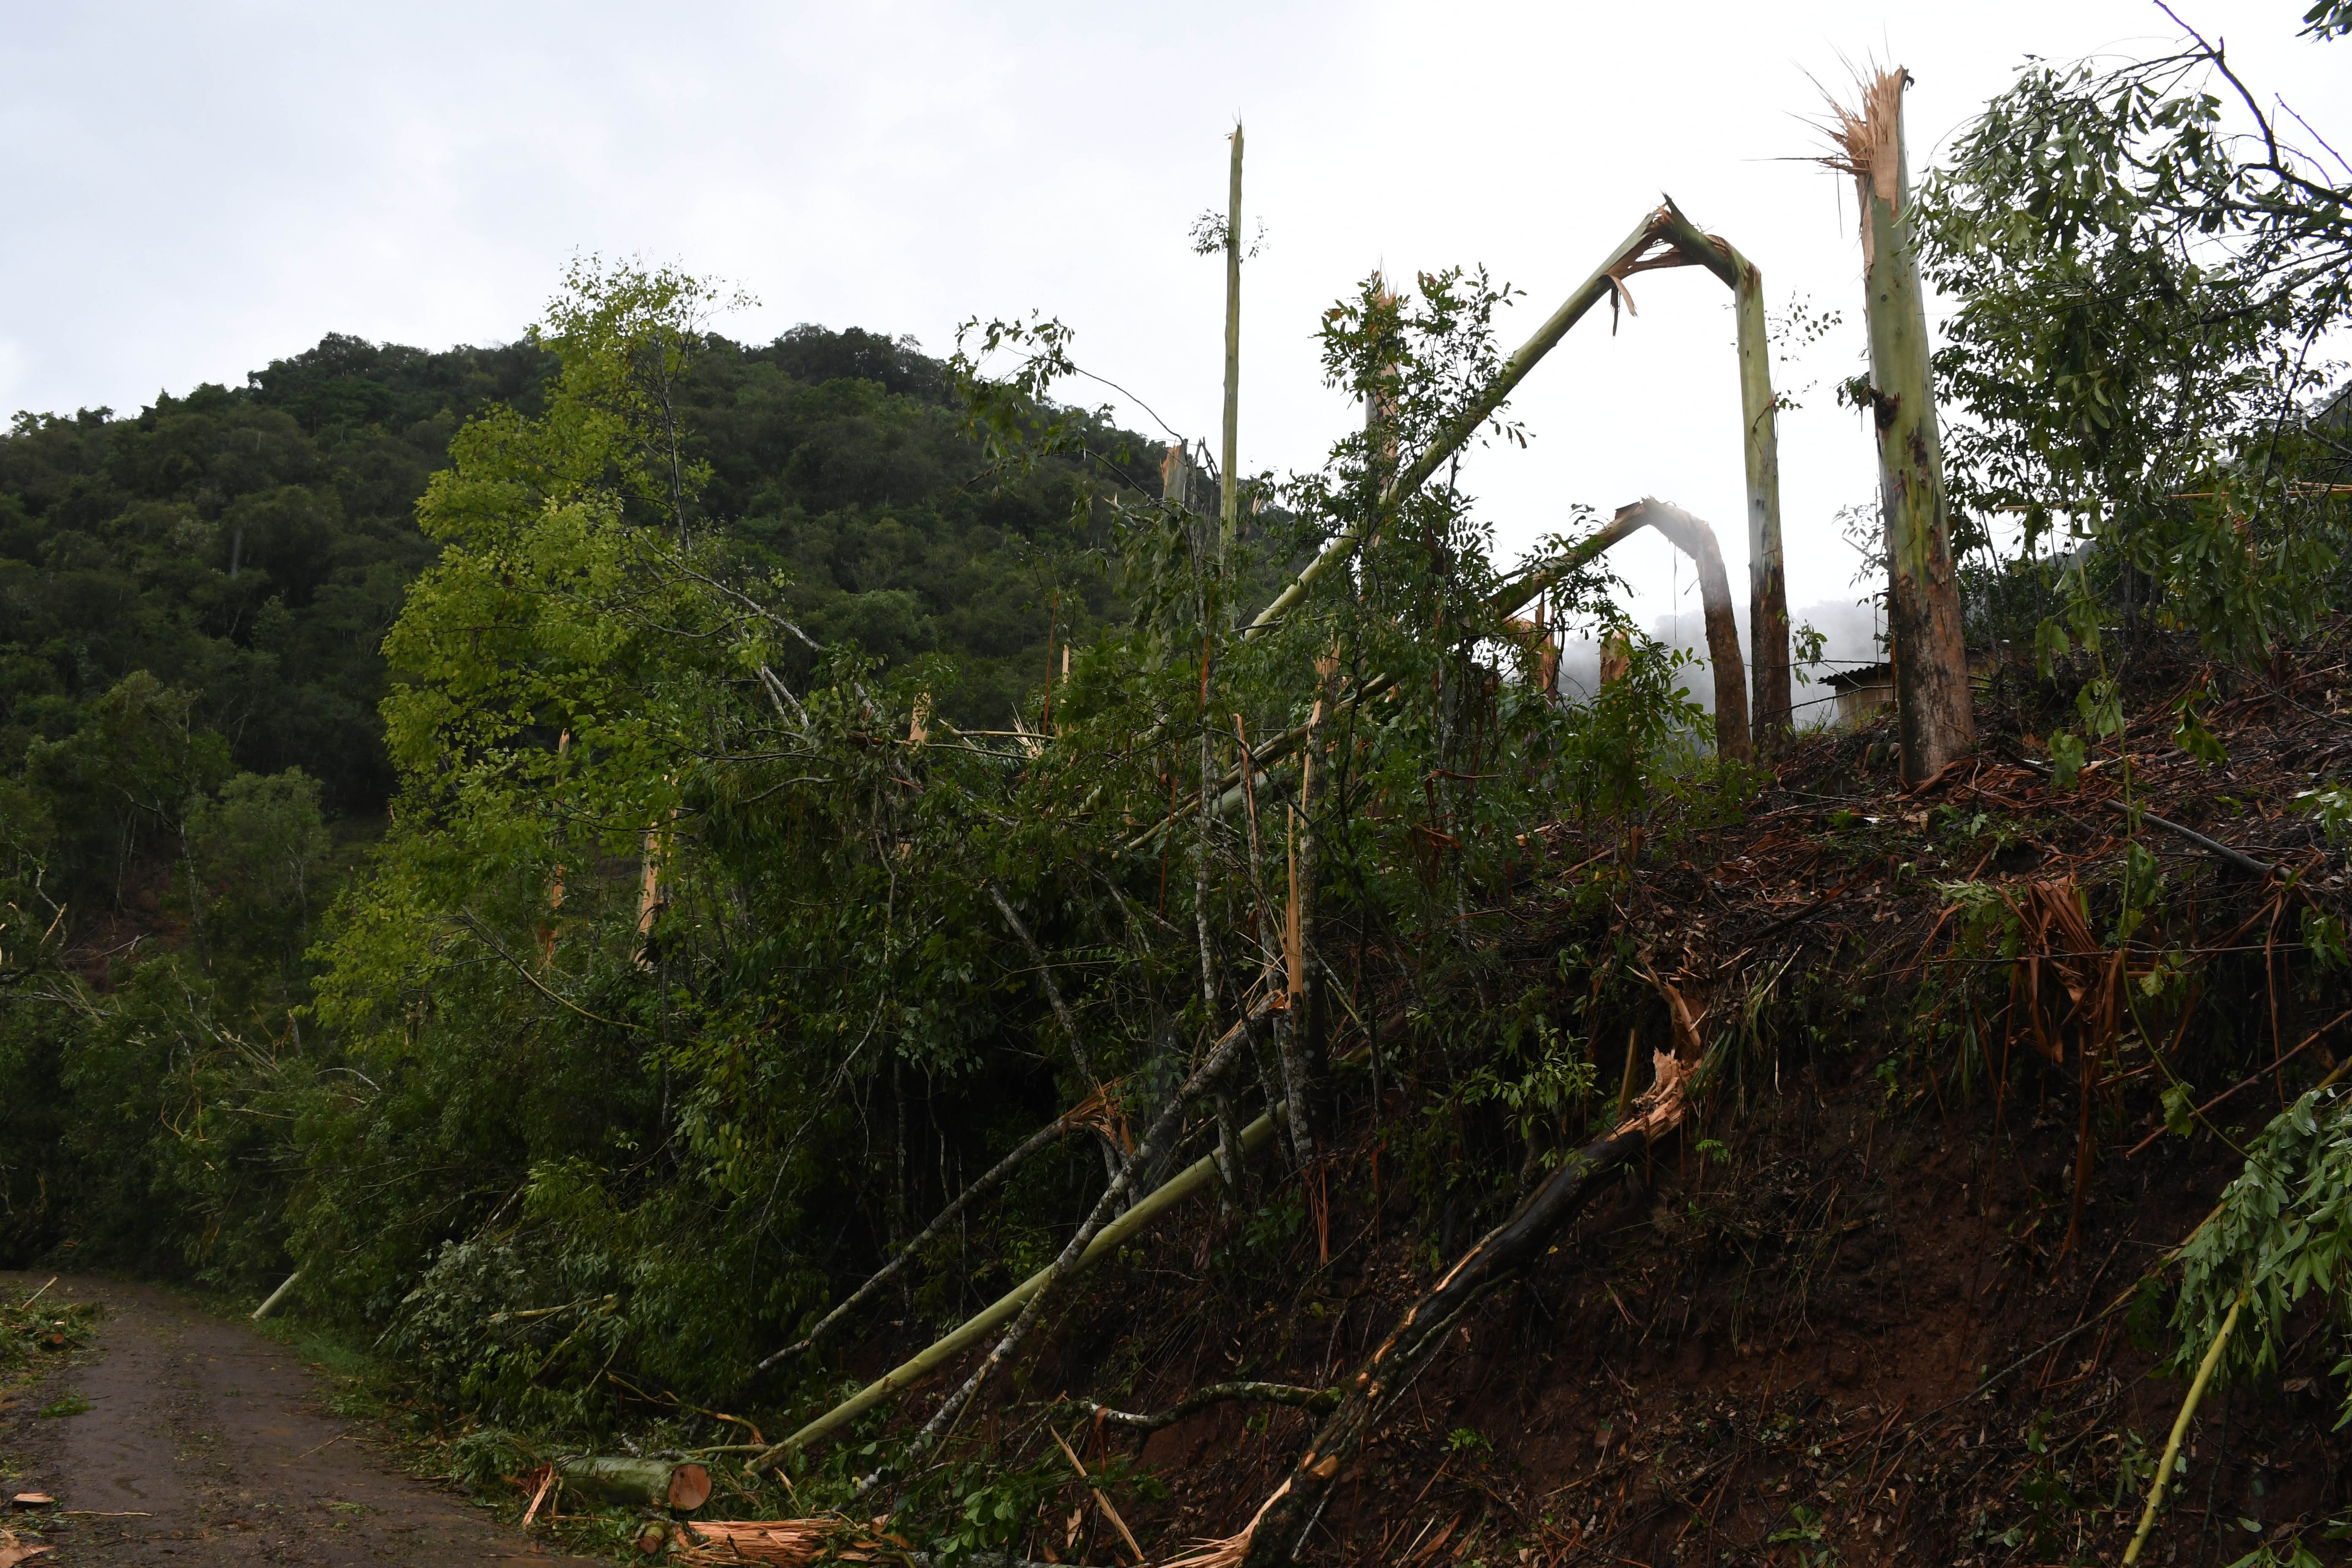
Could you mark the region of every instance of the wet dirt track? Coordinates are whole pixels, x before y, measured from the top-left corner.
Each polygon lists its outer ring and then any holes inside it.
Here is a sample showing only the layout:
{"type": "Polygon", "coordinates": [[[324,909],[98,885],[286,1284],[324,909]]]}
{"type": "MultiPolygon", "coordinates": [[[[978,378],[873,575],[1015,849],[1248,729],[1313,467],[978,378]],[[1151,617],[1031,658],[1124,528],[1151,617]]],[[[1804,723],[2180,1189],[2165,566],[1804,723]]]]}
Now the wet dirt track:
{"type": "MultiPolygon", "coordinates": [[[[0,1405],[0,1476],[5,1493],[48,1492],[68,1513],[12,1516],[5,1524],[56,1551],[32,1560],[37,1568],[155,1564],[181,1568],[235,1563],[440,1565],[502,1563],[553,1568],[587,1561],[558,1554],[505,1528],[453,1494],[405,1475],[373,1447],[369,1432],[328,1409],[320,1379],[286,1348],[148,1287],[66,1276],[44,1298],[104,1304],[97,1344],[0,1405]],[[70,1392],[90,1402],[84,1414],[44,1418],[35,1413],[70,1392]]],[[[0,1289],[21,1300],[47,1276],[0,1274],[0,1289]]]]}

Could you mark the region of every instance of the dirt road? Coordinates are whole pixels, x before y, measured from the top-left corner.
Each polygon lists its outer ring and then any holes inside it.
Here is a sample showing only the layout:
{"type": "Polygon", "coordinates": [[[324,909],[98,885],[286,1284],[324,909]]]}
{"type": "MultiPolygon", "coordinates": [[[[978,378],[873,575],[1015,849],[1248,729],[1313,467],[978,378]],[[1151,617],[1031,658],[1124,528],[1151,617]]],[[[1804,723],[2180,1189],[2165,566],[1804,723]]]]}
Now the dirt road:
{"type": "MultiPolygon", "coordinates": [[[[441,1565],[505,1563],[543,1568],[585,1563],[509,1531],[457,1496],[406,1476],[373,1447],[367,1431],[327,1409],[320,1380],[289,1352],[236,1323],[206,1315],[152,1288],[68,1277],[58,1280],[47,1298],[104,1304],[98,1345],[0,1407],[0,1494],[52,1493],[66,1514],[0,1521],[58,1550],[32,1560],[32,1568],[276,1563],[441,1565]],[[38,1416],[70,1394],[89,1404],[79,1415],[38,1416]]],[[[47,1277],[0,1274],[0,1289],[21,1298],[47,1277]]]]}

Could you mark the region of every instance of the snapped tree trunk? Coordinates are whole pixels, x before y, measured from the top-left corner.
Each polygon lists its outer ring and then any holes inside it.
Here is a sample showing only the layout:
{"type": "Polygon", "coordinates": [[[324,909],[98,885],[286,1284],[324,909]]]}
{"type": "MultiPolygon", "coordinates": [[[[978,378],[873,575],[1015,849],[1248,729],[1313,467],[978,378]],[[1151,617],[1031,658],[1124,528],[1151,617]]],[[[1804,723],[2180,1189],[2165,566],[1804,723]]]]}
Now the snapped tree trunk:
{"type": "MultiPolygon", "coordinates": [[[[1504,584],[1488,602],[1487,610],[1501,622],[1548,589],[1643,527],[1666,523],[1660,531],[1694,560],[1700,575],[1716,690],[1717,745],[1731,744],[1730,755],[1750,756],[1746,677],[1732,612],[1727,578],[1712,527],[1681,509],[1648,499],[1621,508],[1610,522],[1561,554],[1528,568],[1504,584]]],[[[1310,726],[1302,725],[1261,742],[1211,786],[1220,791],[1213,811],[1221,818],[1241,807],[1253,781],[1267,780],[1271,767],[1297,752],[1308,739],[1310,726]]],[[[1353,691],[1330,702],[1323,718],[1326,725],[1393,688],[1395,677],[1385,673],[1368,679],[1353,691]]],[[[1140,852],[1172,826],[1176,813],[1171,809],[1169,821],[1142,830],[1127,847],[1129,853],[1140,852]]]]}
{"type": "Polygon", "coordinates": [[[1907,73],[1899,67],[1864,84],[1861,110],[1836,108],[1842,157],[1832,162],[1855,179],[1865,266],[1865,306],[1870,351],[1870,395],[1880,459],[1883,522],[1889,569],[1888,621],[1904,777],[1915,784],[1929,777],[1974,745],[1973,711],[1942,467],[1925,310],[1914,247],[1902,113],[1907,73]]]}
{"type": "Polygon", "coordinates": [[[1607,532],[1628,531],[1645,525],[1655,529],[1692,559],[1698,573],[1716,701],[1714,716],[1718,755],[1746,760],[1752,755],[1748,718],[1747,683],[1727,577],[1714,530],[1703,521],[1679,508],[1649,497],[1620,510],[1607,532]]]}
{"type": "Polygon", "coordinates": [[[1666,236],[1679,255],[1708,269],[1734,291],[1743,431],[1743,458],[1747,488],[1754,721],[1756,742],[1769,751],[1784,738],[1791,721],[1790,647],[1780,521],[1777,436],[1777,398],[1771,384],[1769,335],[1759,269],[1725,239],[1698,232],[1669,197],[1660,211],[1667,222],[1666,236]]]}
{"type": "Polygon", "coordinates": [[[605,1502],[625,1507],[646,1507],[688,1511],[700,1508],[713,1489],[707,1469],[702,1465],[667,1459],[622,1457],[583,1457],[562,1462],[557,1468],[566,1486],[605,1502]]]}
{"type": "MultiPolygon", "coordinates": [[[[1217,1180],[1215,1155],[1206,1155],[1106,1225],[1102,1205],[1066,1247],[1063,1255],[954,1331],[751,1460],[748,1468],[757,1471],[806,1447],[853,1417],[915,1383],[985,1338],[992,1330],[1024,1314],[1031,1301],[1068,1273],[1087,1267],[1157,1220],[1187,1196],[1217,1180]]],[[[1228,1029],[1200,1067],[1163,1110],[1130,1160],[1114,1179],[1105,1198],[1115,1201],[1138,1172],[1148,1167],[1171,1142],[1185,1103],[1212,1089],[1242,1051],[1253,1048],[1251,1035],[1270,1010],[1270,1000],[1263,999],[1228,1029]]],[[[1278,1106],[1242,1131],[1239,1141],[1244,1152],[1274,1136],[1278,1106]]]]}
{"type": "Polygon", "coordinates": [[[1319,578],[1346,562],[1365,537],[1367,524],[1390,511],[1466,445],[1516,387],[1583,316],[1619,289],[1618,271],[1660,241],[1665,218],[1660,212],[1647,216],[1486,383],[1433,437],[1429,445],[1391,477],[1371,516],[1343,530],[1242,630],[1244,637],[1262,635],[1281,622],[1319,578]]]}

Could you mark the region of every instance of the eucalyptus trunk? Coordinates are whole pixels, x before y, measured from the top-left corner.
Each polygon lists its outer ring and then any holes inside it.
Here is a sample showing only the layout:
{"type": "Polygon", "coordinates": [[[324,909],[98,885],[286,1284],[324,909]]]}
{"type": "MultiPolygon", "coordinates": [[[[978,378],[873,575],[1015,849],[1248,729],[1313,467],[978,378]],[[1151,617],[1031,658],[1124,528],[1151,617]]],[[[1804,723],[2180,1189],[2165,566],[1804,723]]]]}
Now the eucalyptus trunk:
{"type": "Polygon", "coordinates": [[[1317,660],[1317,691],[1304,737],[1297,829],[1292,868],[1292,890],[1285,945],[1287,963],[1286,1012],[1278,1023],[1290,1138],[1298,1168],[1304,1170],[1317,1155],[1318,1136],[1315,1110],[1323,1043],[1314,1026],[1318,1016],[1318,839],[1316,824],[1325,781],[1324,730],[1338,665],[1336,651],[1317,660]]]}
{"type": "Polygon", "coordinates": [[[1889,574],[1888,622],[1903,774],[1909,783],[1923,782],[1974,746],[1973,712],[1932,384],[1927,323],[1913,238],[1902,112],[1907,73],[1899,68],[1865,84],[1860,113],[1838,109],[1843,168],[1855,179],[1865,267],[1865,305],[1870,350],[1870,395],[1880,458],[1883,519],[1889,574]]]}
{"type": "Polygon", "coordinates": [[[1757,743],[1768,751],[1778,745],[1791,726],[1792,702],[1789,629],[1780,514],[1776,396],[1771,384],[1769,332],[1759,269],[1727,240],[1697,230],[1668,198],[1662,210],[1667,220],[1666,237],[1681,256],[1708,269],[1732,289],[1735,297],[1749,552],[1752,705],[1757,743]]]}
{"type": "Polygon", "coordinates": [[[1224,351],[1224,389],[1221,455],[1223,487],[1221,504],[1219,564],[1221,571],[1231,559],[1237,532],[1238,507],[1238,386],[1240,347],[1241,237],[1244,143],[1243,127],[1238,120],[1231,139],[1228,216],[1225,233],[1226,289],[1224,351]]]}
{"type": "Polygon", "coordinates": [[[1713,528],[1684,510],[1649,497],[1620,510],[1612,527],[1649,525],[1692,559],[1699,575],[1705,629],[1716,698],[1714,718],[1718,756],[1747,761],[1752,757],[1748,694],[1727,576],[1713,528]]]}
{"type": "Polygon", "coordinates": [[[1792,720],[1790,647],[1780,521],[1776,398],[1770,382],[1769,350],[1759,270],[1734,251],[1739,268],[1736,294],[1749,551],[1751,675],[1756,737],[1761,750],[1775,751],[1788,736],[1792,720]]]}

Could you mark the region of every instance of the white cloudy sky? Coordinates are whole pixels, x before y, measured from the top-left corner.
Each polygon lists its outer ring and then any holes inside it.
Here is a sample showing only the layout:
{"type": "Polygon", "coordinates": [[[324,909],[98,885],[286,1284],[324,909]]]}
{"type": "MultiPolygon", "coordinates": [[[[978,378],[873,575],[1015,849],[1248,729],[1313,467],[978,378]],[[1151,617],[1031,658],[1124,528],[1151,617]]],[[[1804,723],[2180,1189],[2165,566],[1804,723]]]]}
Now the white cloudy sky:
{"type": "MultiPolygon", "coordinates": [[[[1927,154],[2030,54],[2060,58],[2162,49],[2173,26],[2142,0],[1629,5],[1042,4],[691,5],[0,5],[0,151],[9,221],[0,258],[0,409],[138,408],[162,389],[226,381],[335,330],[429,346],[509,339],[535,315],[575,250],[642,255],[732,280],[762,302],[722,329],[756,339],[804,321],[910,333],[942,353],[962,318],[1043,308],[1076,328],[1079,357],[1194,433],[1217,420],[1222,268],[1184,244],[1192,216],[1223,198],[1225,133],[1237,114],[1248,124],[1247,209],[1270,233],[1245,281],[1244,467],[1308,466],[1350,413],[1318,387],[1312,332],[1321,309],[1363,273],[1479,262],[1530,295],[1505,334],[1515,342],[1664,191],[1759,263],[1777,310],[1796,297],[1858,317],[1858,258],[1844,184],[1798,158],[1818,150],[1818,89],[1868,58],[1909,67],[1914,157],[1927,154]]],[[[1588,319],[1521,396],[1535,445],[1480,460],[1468,475],[1512,542],[1558,528],[1573,500],[1607,508],[1648,492],[1736,524],[1742,500],[1727,296],[1710,277],[1690,270],[1637,279],[1638,321],[1588,319]]],[[[1852,562],[1831,515],[1874,487],[1868,439],[1827,393],[1861,353],[1852,322],[1789,374],[1813,392],[1782,426],[1791,604],[1851,599],[1852,562]]],[[[2352,151],[2352,46],[2295,39],[2302,0],[2179,0],[2188,20],[2227,37],[2242,72],[2352,151]]],[[[1626,547],[1645,618],[1668,606],[1667,547],[1655,540],[1626,547]]],[[[1735,583],[1746,548],[1726,530],[1735,583]]]]}

